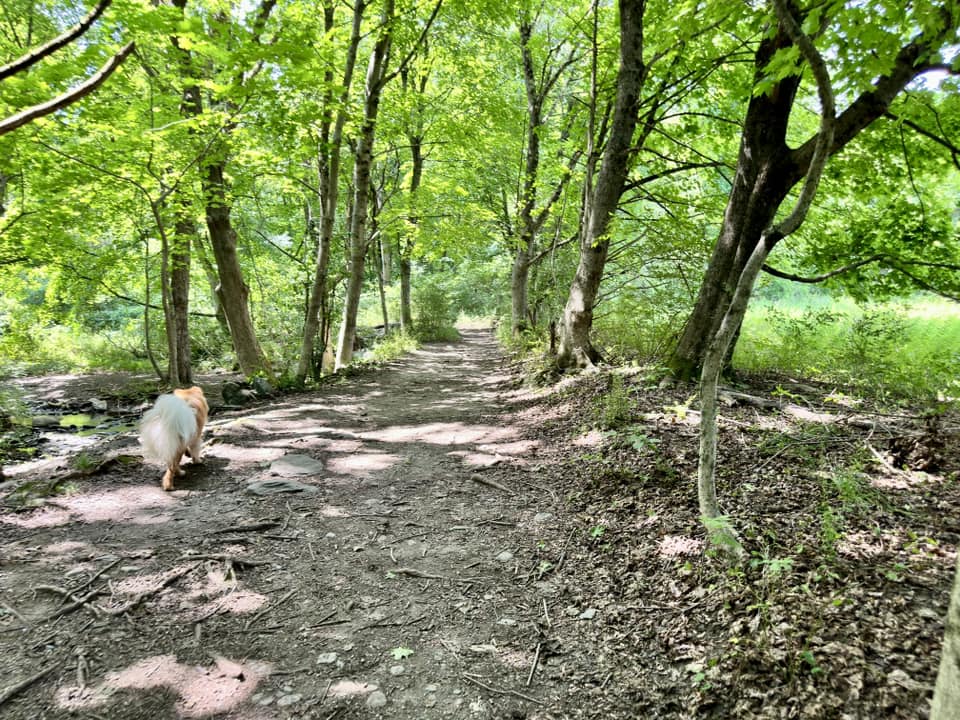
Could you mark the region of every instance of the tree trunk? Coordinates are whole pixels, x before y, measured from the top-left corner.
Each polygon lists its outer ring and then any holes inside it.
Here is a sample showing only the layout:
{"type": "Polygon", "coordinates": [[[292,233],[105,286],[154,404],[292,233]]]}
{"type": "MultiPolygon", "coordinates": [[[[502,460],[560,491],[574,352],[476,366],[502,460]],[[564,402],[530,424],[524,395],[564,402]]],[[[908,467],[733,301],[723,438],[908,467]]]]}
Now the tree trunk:
{"type": "Polygon", "coordinates": [[[336,369],[342,368],[351,363],[356,332],[356,322],[364,274],[364,265],[369,241],[366,232],[372,159],[377,117],[384,84],[385,69],[391,46],[394,9],[394,0],[386,0],[383,11],[383,22],[380,36],[371,55],[367,73],[364,106],[364,118],[355,156],[353,182],[353,203],[350,226],[350,257],[348,282],[336,357],[336,369]]]}
{"type": "MultiPolygon", "coordinates": [[[[344,128],[348,111],[347,101],[352,81],[361,34],[361,24],[367,3],[361,0],[354,3],[351,38],[346,57],[339,108],[334,123],[332,112],[332,71],[325,72],[324,81],[327,88],[323,99],[324,113],[320,136],[320,148],[318,154],[319,198],[321,210],[320,234],[312,284],[309,296],[296,378],[299,383],[304,382],[313,362],[314,346],[319,331],[326,350],[323,328],[329,326],[329,263],[339,196],[340,155],[344,128]]],[[[334,27],[334,5],[330,2],[324,2],[324,29],[329,33],[334,27]]]]}
{"type": "Polygon", "coordinates": [[[219,282],[217,293],[224,310],[240,369],[244,375],[251,376],[262,373],[272,378],[272,369],[258,342],[249,309],[249,289],[244,280],[237,253],[237,237],[231,222],[229,205],[226,200],[226,185],[224,177],[224,163],[220,161],[210,161],[204,166],[201,175],[206,207],[206,222],[217,266],[219,282]]]}
{"type": "Polygon", "coordinates": [[[647,72],[643,59],[643,25],[645,0],[619,0],[621,41],[616,101],[609,139],[604,152],[591,201],[585,232],[581,235],[579,264],[564,308],[557,361],[558,367],[586,367],[594,365],[601,358],[589,339],[593,315],[609,247],[608,232],[610,221],[619,201],[634,152],[633,137],[638,121],[639,97],[647,72]]]}
{"type": "MultiPolygon", "coordinates": [[[[216,263],[219,283],[216,292],[223,310],[241,371],[248,376],[263,373],[272,378],[272,370],[257,340],[248,305],[249,290],[244,281],[236,250],[237,238],[231,222],[225,177],[225,167],[227,150],[225,140],[217,147],[213,147],[201,161],[200,179],[203,192],[207,227],[216,263]]],[[[202,99],[189,50],[182,47],[178,38],[173,36],[172,43],[178,52],[181,74],[184,83],[180,111],[182,116],[188,118],[199,117],[203,112],[202,99]]],[[[173,0],[173,4],[183,13],[187,0],[173,0]]],[[[229,136],[231,128],[226,127],[223,134],[229,136]]]]}
{"type": "Polygon", "coordinates": [[[400,317],[401,331],[408,334],[412,334],[414,327],[412,316],[411,291],[411,262],[408,256],[402,253],[399,261],[400,279],[400,317]]]}
{"type": "Polygon", "coordinates": [[[191,240],[197,231],[194,222],[188,215],[188,208],[180,207],[175,225],[175,232],[169,258],[170,300],[173,326],[172,347],[176,349],[175,355],[171,352],[170,374],[171,382],[177,386],[189,386],[193,384],[192,373],[191,346],[188,323],[191,252],[191,240]]]}
{"type": "MultiPolygon", "coordinates": [[[[818,136],[812,137],[793,150],[786,143],[788,124],[800,79],[795,75],[780,80],[770,91],[752,97],[748,106],[741,139],[737,171],[719,236],[705,274],[696,302],[668,364],[677,378],[686,379],[696,377],[702,368],[707,347],[725,315],[738,280],[764,229],[770,226],[780,206],[794,185],[807,175],[818,136]]],[[[950,31],[941,29],[919,37],[901,49],[888,73],[878,78],[870,89],[853,100],[837,118],[830,155],[835,154],[885,112],[908,83],[938,61],[937,51],[950,31]]],[[[755,55],[755,81],[759,81],[767,71],[767,65],[777,51],[793,44],[782,28],[774,36],[762,41],[755,55]]]]}
{"type": "Polygon", "coordinates": [[[953,587],[945,625],[943,648],[931,709],[930,720],[955,720],[960,710],[960,553],[958,553],[953,587]]]}

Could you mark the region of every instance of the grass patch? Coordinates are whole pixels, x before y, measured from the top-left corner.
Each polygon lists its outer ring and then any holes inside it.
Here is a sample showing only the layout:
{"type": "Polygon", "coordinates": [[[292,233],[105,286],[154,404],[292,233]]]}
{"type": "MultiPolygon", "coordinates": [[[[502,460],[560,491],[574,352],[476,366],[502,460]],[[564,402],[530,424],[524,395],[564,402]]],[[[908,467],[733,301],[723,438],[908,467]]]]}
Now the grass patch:
{"type": "Polygon", "coordinates": [[[937,299],[919,299],[878,304],[859,305],[848,299],[832,299],[827,295],[758,303],[748,312],[734,358],[734,366],[753,372],[774,371],[853,387],[876,396],[904,396],[916,399],[960,398],[960,383],[954,371],[960,361],[960,306],[937,299]]]}

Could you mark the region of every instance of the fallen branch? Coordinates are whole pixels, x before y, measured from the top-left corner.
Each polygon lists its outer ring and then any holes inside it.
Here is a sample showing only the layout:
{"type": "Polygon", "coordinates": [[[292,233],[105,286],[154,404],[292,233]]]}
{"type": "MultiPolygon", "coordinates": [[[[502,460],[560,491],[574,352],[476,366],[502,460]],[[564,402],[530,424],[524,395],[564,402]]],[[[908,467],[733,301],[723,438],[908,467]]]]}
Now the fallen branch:
{"type": "Polygon", "coordinates": [[[143,600],[158,593],[179,579],[187,575],[201,566],[202,562],[196,562],[180,570],[175,572],[152,588],[139,593],[126,603],[118,608],[106,608],[98,607],[99,610],[105,614],[112,616],[117,616],[122,615],[138,606],[143,600]]]}
{"type": "Polygon", "coordinates": [[[514,690],[503,690],[491,687],[485,684],[469,674],[464,673],[461,677],[466,680],[488,691],[496,694],[513,696],[543,706],[543,702],[534,698],[514,690]]]}
{"type": "Polygon", "coordinates": [[[471,478],[474,482],[494,488],[512,495],[516,495],[516,491],[495,481],[488,479],[474,473],[471,478]]]}
{"type": "Polygon", "coordinates": [[[14,684],[0,692],[0,705],[1,705],[20,692],[42,679],[55,670],[60,667],[61,662],[57,662],[29,677],[14,684]]]}

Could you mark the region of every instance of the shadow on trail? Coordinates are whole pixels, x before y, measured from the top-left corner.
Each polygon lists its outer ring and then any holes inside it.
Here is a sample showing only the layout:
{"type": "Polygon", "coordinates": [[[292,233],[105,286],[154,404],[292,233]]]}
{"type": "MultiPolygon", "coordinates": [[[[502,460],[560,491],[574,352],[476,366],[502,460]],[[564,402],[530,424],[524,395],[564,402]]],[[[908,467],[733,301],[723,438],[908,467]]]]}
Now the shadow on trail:
{"type": "MultiPolygon", "coordinates": [[[[530,523],[541,499],[523,488],[523,463],[538,447],[505,412],[499,397],[509,379],[490,333],[473,331],[457,343],[429,345],[378,371],[243,414],[219,414],[210,423],[203,467],[187,463],[173,493],[162,492],[157,467],[137,464],[77,482],[73,492],[42,509],[0,516],[0,539],[4,545],[0,590],[15,614],[0,614],[0,673],[13,678],[49,665],[55,668],[8,708],[14,720],[68,713],[105,713],[115,719],[218,716],[246,720],[296,717],[378,717],[383,706],[398,720],[428,720],[467,713],[467,690],[478,682],[519,687],[537,646],[528,636],[542,605],[539,594],[514,578],[537,565],[525,554],[537,529],[530,523]],[[54,640],[37,644],[44,632],[54,640]]],[[[519,713],[541,701],[518,692],[473,694],[468,713],[519,713]]]]}

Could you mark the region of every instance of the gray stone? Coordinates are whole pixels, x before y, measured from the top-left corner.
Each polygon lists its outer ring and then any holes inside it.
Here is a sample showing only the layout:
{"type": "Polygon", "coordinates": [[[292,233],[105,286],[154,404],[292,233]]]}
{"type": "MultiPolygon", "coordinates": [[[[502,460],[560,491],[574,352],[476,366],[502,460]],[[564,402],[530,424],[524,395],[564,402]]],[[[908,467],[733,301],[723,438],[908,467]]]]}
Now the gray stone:
{"type": "Polygon", "coordinates": [[[271,474],[283,477],[293,477],[319,474],[323,472],[324,468],[322,463],[314,458],[306,455],[288,454],[272,462],[270,469],[271,474]]]}
{"type": "Polygon", "coordinates": [[[286,493],[294,493],[307,495],[316,493],[319,491],[317,487],[291,480],[277,479],[271,479],[269,480],[257,481],[247,484],[246,491],[256,495],[265,496],[286,493]]]}
{"type": "Polygon", "coordinates": [[[291,694],[289,695],[285,695],[281,697],[277,700],[277,705],[280,707],[287,707],[296,704],[302,700],[302,696],[298,694],[291,694]]]}
{"type": "Polygon", "coordinates": [[[336,662],[338,657],[336,652],[329,652],[327,653],[323,653],[318,656],[317,661],[318,664],[332,664],[336,662]]]}
{"type": "Polygon", "coordinates": [[[512,553],[508,551],[503,551],[495,557],[498,562],[505,563],[509,562],[515,557],[512,553]]]}
{"type": "Polygon", "coordinates": [[[547,522],[553,519],[553,514],[544,512],[536,514],[533,518],[533,522],[536,524],[542,524],[547,522]]]}
{"type": "Polygon", "coordinates": [[[402,665],[394,665],[389,668],[390,674],[395,676],[402,675],[405,671],[405,667],[402,665]]]}
{"type": "Polygon", "coordinates": [[[371,693],[366,700],[366,705],[371,708],[381,708],[387,705],[387,699],[384,693],[378,690],[371,693]]]}

